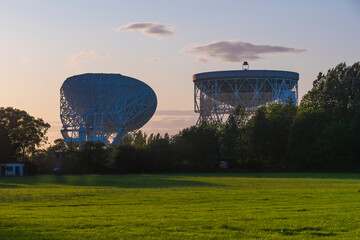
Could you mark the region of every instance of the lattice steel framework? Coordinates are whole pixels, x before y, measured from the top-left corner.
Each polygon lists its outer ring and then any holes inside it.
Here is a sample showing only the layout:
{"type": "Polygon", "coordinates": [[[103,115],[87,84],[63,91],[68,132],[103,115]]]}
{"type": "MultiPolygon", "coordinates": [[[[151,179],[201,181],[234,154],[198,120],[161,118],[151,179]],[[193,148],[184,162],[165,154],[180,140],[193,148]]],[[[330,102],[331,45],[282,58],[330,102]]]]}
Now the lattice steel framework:
{"type": "Polygon", "coordinates": [[[100,141],[106,144],[117,144],[126,133],[137,130],[147,123],[153,115],[156,109],[157,101],[154,91],[147,85],[139,80],[118,74],[83,74],[67,78],[60,89],[60,115],[63,126],[61,132],[67,145],[76,144],[81,147],[87,141],[100,141]]]}
{"type": "Polygon", "coordinates": [[[194,109],[196,113],[200,113],[198,124],[204,121],[209,122],[214,120],[225,121],[224,117],[232,112],[238,104],[244,105],[247,111],[251,113],[259,107],[268,103],[277,102],[285,102],[292,101],[296,106],[298,99],[298,81],[299,77],[298,73],[285,71],[259,70],[244,70],[242,71],[227,71],[200,73],[193,76],[194,86],[194,109]]]}

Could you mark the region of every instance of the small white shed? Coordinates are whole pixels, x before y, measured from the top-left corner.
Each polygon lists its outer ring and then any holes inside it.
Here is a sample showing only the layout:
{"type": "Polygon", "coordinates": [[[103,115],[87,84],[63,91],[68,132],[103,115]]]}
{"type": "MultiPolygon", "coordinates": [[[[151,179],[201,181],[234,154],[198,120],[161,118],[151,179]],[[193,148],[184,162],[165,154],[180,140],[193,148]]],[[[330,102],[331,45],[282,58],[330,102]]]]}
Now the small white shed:
{"type": "Polygon", "coordinates": [[[24,164],[22,163],[0,163],[0,176],[23,176],[24,174],[24,164]]]}

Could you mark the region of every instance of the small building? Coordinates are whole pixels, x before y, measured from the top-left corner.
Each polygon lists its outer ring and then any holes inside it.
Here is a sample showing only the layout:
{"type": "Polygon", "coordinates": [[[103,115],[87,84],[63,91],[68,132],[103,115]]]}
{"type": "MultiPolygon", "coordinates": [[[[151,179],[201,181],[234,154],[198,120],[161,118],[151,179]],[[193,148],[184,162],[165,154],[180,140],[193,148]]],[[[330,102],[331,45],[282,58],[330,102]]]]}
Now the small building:
{"type": "Polygon", "coordinates": [[[18,163],[19,162],[15,163],[0,163],[0,176],[23,176],[24,174],[24,164],[22,163],[18,163]]]}
{"type": "Polygon", "coordinates": [[[219,167],[222,169],[228,169],[229,167],[229,162],[225,161],[220,161],[219,163],[219,167]]]}

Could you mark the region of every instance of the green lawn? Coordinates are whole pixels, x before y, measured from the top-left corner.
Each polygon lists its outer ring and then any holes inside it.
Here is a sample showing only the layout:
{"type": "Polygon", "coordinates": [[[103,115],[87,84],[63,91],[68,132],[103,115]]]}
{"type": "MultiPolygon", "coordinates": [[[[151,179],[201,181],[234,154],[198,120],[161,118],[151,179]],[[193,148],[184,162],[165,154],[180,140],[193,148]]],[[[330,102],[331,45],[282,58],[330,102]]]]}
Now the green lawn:
{"type": "Polygon", "coordinates": [[[270,173],[266,174],[203,174],[161,175],[124,175],[40,176],[13,178],[0,178],[0,239],[216,239],[360,239],[360,174],[297,174],[270,173]]]}

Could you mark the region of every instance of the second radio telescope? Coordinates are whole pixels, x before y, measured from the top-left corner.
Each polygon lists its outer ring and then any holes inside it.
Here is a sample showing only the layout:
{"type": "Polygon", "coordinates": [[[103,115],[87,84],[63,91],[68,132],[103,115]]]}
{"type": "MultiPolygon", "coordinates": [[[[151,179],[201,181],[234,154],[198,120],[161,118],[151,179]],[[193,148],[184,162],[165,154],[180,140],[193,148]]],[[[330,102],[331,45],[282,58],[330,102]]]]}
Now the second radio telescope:
{"type": "Polygon", "coordinates": [[[215,120],[220,121],[224,121],[224,116],[230,114],[239,104],[243,105],[248,112],[254,112],[260,106],[274,102],[291,102],[297,105],[298,95],[298,84],[299,74],[295,72],[270,70],[248,70],[248,64],[245,62],[242,70],[226,71],[208,72],[200,73],[193,75],[194,89],[194,107],[195,112],[200,114],[198,123],[204,122],[209,122],[215,120]]]}

